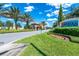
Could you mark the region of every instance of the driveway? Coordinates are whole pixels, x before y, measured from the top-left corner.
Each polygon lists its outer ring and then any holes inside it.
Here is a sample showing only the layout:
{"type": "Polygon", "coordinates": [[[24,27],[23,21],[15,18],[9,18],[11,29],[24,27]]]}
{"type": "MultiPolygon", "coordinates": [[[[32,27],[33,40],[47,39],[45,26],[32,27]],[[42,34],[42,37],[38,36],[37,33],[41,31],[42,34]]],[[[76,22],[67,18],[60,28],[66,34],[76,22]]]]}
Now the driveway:
{"type": "Polygon", "coordinates": [[[49,30],[43,30],[41,33],[41,30],[38,31],[26,32],[12,33],[0,34],[0,42],[4,42],[5,44],[13,41],[27,37],[38,34],[42,33],[47,31],[49,30]]]}

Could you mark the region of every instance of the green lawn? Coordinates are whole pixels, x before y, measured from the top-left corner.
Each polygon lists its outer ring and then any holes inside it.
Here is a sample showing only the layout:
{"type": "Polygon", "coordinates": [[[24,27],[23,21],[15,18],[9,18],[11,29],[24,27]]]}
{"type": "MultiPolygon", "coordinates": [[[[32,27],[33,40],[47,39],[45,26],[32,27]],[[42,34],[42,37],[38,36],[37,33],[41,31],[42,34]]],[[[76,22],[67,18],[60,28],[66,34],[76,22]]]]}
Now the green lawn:
{"type": "MultiPolygon", "coordinates": [[[[43,34],[36,35],[28,38],[25,38],[21,40],[17,41],[17,43],[33,43],[37,48],[48,56],[77,56],[78,55],[79,57],[79,44],[70,42],[69,41],[65,41],[60,39],[58,39],[54,37],[49,36],[47,33],[43,33],[43,34]]],[[[25,56],[40,56],[44,55],[41,53],[31,45],[28,46],[28,47],[24,49],[22,53],[20,53],[20,55],[25,56]]]]}

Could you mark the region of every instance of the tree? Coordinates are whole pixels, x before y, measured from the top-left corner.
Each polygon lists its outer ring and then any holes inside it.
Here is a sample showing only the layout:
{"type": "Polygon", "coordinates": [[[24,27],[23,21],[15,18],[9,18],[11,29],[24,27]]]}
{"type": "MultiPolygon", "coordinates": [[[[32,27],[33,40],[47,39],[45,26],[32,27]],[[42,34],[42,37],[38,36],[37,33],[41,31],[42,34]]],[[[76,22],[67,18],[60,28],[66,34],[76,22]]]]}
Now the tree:
{"type": "Polygon", "coordinates": [[[74,9],[73,12],[72,16],[75,17],[79,17],[79,7],[78,7],[74,9]]]}
{"type": "Polygon", "coordinates": [[[4,3],[0,3],[0,16],[2,12],[3,13],[5,9],[5,8],[2,7],[6,4],[4,3]]]}
{"type": "Polygon", "coordinates": [[[20,17],[18,17],[20,13],[19,9],[15,7],[11,7],[9,11],[10,15],[10,17],[14,19],[15,23],[15,27],[17,31],[17,22],[19,18],[20,17]]]}
{"type": "Polygon", "coordinates": [[[0,21],[0,26],[2,30],[3,23],[4,22],[0,21]]]}
{"type": "Polygon", "coordinates": [[[0,3],[0,11],[2,8],[2,6],[6,5],[4,4],[6,3],[0,3]]]}
{"type": "Polygon", "coordinates": [[[60,4],[60,6],[58,18],[58,25],[60,25],[60,22],[64,20],[63,9],[62,8],[62,4],[60,4]]]}
{"type": "Polygon", "coordinates": [[[8,20],[6,23],[6,27],[7,25],[9,31],[10,27],[13,27],[13,23],[12,22],[8,20]]]}
{"type": "Polygon", "coordinates": [[[66,19],[72,18],[79,17],[79,5],[78,7],[77,7],[72,8],[71,6],[71,12],[65,15],[66,17],[66,19]]]}
{"type": "Polygon", "coordinates": [[[45,21],[42,21],[41,23],[43,26],[43,30],[45,27],[45,25],[47,25],[45,21]]]}
{"type": "Polygon", "coordinates": [[[20,23],[17,23],[17,26],[21,28],[22,27],[20,23]]]}
{"type": "Polygon", "coordinates": [[[55,27],[53,28],[57,27],[57,22],[58,21],[54,22],[52,27],[55,27]]]}
{"type": "Polygon", "coordinates": [[[15,22],[15,28],[17,31],[17,20],[18,22],[20,12],[18,8],[14,7],[10,7],[9,9],[2,13],[0,14],[3,16],[9,18],[13,18],[15,22]]]}
{"type": "Polygon", "coordinates": [[[25,24],[24,28],[30,28],[30,24],[29,24],[32,20],[32,18],[29,14],[25,13],[26,14],[22,15],[22,21],[26,22],[26,26],[25,24]]]}

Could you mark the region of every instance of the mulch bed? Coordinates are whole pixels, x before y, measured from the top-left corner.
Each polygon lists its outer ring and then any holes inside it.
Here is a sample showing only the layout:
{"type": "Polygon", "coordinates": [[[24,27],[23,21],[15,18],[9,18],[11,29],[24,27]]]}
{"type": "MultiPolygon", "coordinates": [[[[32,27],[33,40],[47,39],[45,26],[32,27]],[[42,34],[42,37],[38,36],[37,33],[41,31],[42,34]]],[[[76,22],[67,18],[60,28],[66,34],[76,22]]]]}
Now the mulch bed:
{"type": "Polygon", "coordinates": [[[71,37],[66,35],[60,34],[49,34],[52,36],[56,38],[61,39],[68,41],[71,41],[71,37]]]}

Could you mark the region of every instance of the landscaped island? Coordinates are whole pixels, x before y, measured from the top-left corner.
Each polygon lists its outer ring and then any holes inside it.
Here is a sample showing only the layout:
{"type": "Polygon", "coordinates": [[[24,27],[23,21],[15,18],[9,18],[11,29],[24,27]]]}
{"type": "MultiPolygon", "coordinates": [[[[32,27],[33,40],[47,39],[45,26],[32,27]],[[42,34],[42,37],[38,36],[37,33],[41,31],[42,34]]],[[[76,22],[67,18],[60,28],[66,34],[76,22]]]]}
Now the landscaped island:
{"type": "MultiPolygon", "coordinates": [[[[59,38],[53,37],[47,34],[47,33],[43,33],[43,34],[36,35],[28,38],[24,38],[24,39],[17,41],[17,43],[26,43],[27,44],[27,43],[33,43],[29,45],[28,47],[27,47],[23,50],[23,52],[20,53],[21,56],[45,56],[46,55],[46,56],[69,56],[69,55],[71,56],[74,55],[74,56],[76,55],[76,56],[79,55],[79,47],[78,46],[79,46],[79,44],[76,43],[73,43],[69,41],[65,41],[61,39],[58,39],[59,38]],[[32,44],[34,44],[32,45],[32,44]],[[36,46],[34,47],[34,46],[36,46]],[[35,47],[37,47],[35,48],[35,47]],[[41,50],[39,51],[39,50],[41,50]],[[37,49],[38,48],[38,49],[37,49]],[[41,52],[40,52],[41,51],[41,52]]],[[[75,39],[73,38],[73,39],[75,39]]]]}

